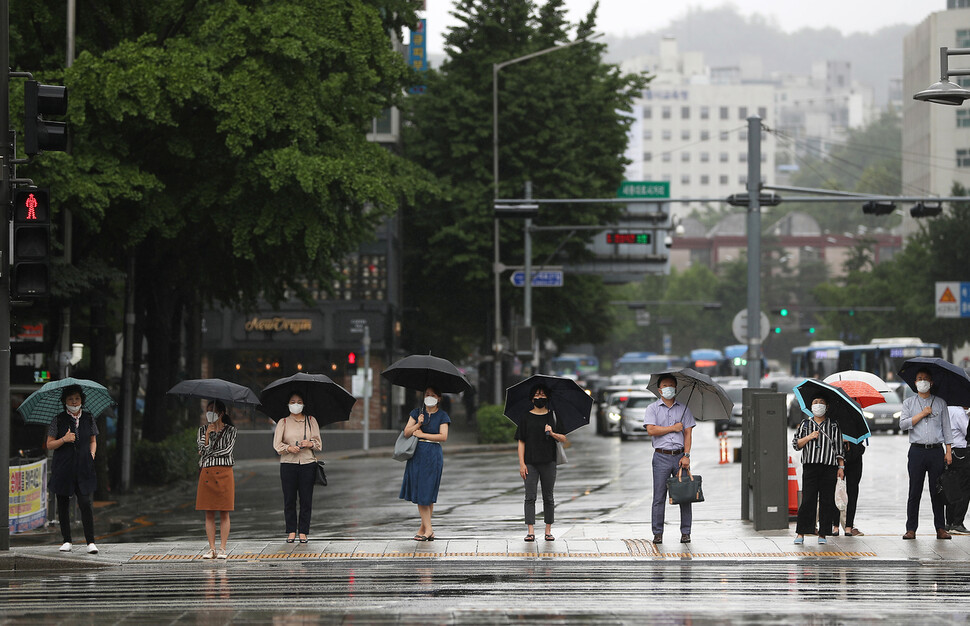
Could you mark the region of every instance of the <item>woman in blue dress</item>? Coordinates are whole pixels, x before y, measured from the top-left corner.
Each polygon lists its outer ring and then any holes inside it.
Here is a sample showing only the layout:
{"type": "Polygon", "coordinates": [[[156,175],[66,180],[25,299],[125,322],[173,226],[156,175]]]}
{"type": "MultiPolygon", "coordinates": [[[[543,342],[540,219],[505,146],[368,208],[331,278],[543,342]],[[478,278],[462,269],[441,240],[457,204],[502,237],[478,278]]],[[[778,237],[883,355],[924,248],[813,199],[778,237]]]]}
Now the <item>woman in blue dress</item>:
{"type": "Polygon", "coordinates": [[[414,456],[407,461],[399,497],[417,504],[421,522],[417,534],[412,538],[416,541],[433,541],[435,537],[431,521],[434,505],[437,499],[443,466],[443,454],[441,444],[447,440],[450,418],[444,410],[439,408],[441,396],[434,387],[428,387],[425,391],[423,409],[413,409],[404,430],[406,436],[417,436],[419,440],[414,456]]]}

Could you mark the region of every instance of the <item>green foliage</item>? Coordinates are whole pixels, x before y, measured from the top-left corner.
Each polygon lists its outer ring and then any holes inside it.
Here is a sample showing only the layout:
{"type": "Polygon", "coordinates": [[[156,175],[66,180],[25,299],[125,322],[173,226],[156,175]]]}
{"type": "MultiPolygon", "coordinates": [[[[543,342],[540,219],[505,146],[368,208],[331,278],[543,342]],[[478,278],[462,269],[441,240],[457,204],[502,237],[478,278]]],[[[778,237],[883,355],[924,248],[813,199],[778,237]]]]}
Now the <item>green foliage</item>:
{"type": "Polygon", "coordinates": [[[503,414],[503,407],[499,405],[485,404],[479,406],[476,416],[479,443],[485,444],[496,443],[513,443],[516,425],[503,414]]]}
{"type": "Polygon", "coordinates": [[[158,443],[143,438],[135,444],[133,453],[134,473],[137,482],[143,484],[160,485],[194,477],[198,472],[198,454],[197,441],[198,429],[191,428],[170,436],[158,443]]]}
{"type": "MultiPolygon", "coordinates": [[[[493,65],[574,40],[593,32],[596,8],[578,25],[567,24],[562,0],[551,0],[539,6],[527,0],[476,1],[460,0],[453,11],[461,23],[445,35],[449,58],[440,68],[425,75],[426,93],[406,101],[405,155],[435,174],[449,195],[405,208],[405,281],[415,289],[405,294],[410,349],[462,356],[478,347],[486,350],[494,299],[492,282],[494,181],[492,173],[493,65]],[[419,296],[423,291],[447,286],[447,296],[428,304],[419,296]]],[[[586,42],[503,68],[498,75],[499,198],[522,198],[525,181],[531,181],[534,197],[554,198],[612,197],[623,177],[629,119],[623,115],[646,82],[642,77],[622,74],[618,67],[604,63],[605,45],[586,42]]],[[[541,335],[565,344],[601,340],[609,329],[610,315],[600,279],[569,275],[566,289],[536,290],[533,317],[541,335]]],[[[564,240],[565,233],[533,233],[535,263],[559,264],[584,258],[587,230],[564,240]]],[[[542,210],[535,225],[590,225],[608,223],[618,210],[615,206],[564,205],[542,210]]],[[[521,221],[510,221],[500,224],[501,262],[511,265],[523,263],[523,229],[521,221]]],[[[500,282],[503,303],[521,302],[522,292],[510,286],[505,275],[500,282]]]]}

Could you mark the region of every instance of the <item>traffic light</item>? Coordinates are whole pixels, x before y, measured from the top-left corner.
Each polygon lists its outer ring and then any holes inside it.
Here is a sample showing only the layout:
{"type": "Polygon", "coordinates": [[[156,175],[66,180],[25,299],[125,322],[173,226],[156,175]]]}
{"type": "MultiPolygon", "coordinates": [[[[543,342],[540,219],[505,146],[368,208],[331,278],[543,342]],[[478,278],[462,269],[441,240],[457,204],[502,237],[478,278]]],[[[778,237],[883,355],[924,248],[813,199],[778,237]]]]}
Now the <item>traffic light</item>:
{"type": "Polygon", "coordinates": [[[353,375],[357,373],[356,354],[355,352],[349,352],[347,358],[347,374],[353,375]]]}
{"type": "Polygon", "coordinates": [[[35,155],[43,151],[67,151],[67,122],[46,121],[42,116],[47,115],[62,116],[67,113],[67,88],[63,86],[44,85],[32,80],[25,83],[25,130],[24,134],[25,154],[35,155]]]}
{"type": "Polygon", "coordinates": [[[808,334],[815,334],[817,329],[813,326],[811,326],[809,327],[804,328],[804,331],[808,334]]]}
{"type": "Polygon", "coordinates": [[[773,328],[773,332],[776,334],[780,334],[782,331],[782,329],[781,328],[776,326],[776,327],[773,328]]]}
{"type": "Polygon", "coordinates": [[[886,215],[891,213],[895,210],[896,206],[893,202],[887,201],[870,201],[863,204],[863,214],[880,215],[886,215]]]}
{"type": "Polygon", "coordinates": [[[913,218],[934,217],[940,215],[942,211],[942,207],[940,203],[929,203],[919,202],[910,209],[910,213],[913,218]]]}
{"type": "Polygon", "coordinates": [[[11,296],[15,298],[36,298],[48,296],[50,291],[49,276],[50,234],[49,189],[25,188],[14,190],[13,241],[11,291],[11,296]]]}

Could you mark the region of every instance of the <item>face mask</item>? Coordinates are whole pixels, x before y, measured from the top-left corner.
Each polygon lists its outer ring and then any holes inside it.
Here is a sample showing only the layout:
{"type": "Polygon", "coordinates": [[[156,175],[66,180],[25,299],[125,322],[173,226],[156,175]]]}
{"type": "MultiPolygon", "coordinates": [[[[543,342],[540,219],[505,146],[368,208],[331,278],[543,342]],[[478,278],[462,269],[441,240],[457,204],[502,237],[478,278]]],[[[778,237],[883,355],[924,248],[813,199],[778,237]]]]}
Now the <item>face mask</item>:
{"type": "Polygon", "coordinates": [[[219,417],[218,413],[212,411],[208,411],[207,413],[206,411],[206,418],[208,423],[214,423],[218,421],[219,417]]]}
{"type": "Polygon", "coordinates": [[[292,414],[297,415],[302,413],[304,405],[299,403],[292,403],[287,406],[292,414]]]}
{"type": "Polygon", "coordinates": [[[424,402],[425,406],[430,408],[435,407],[438,403],[438,399],[432,396],[428,396],[424,398],[424,402]]]}
{"type": "Polygon", "coordinates": [[[547,398],[535,398],[533,401],[534,406],[537,408],[544,408],[547,404],[547,398]]]}
{"type": "Polygon", "coordinates": [[[827,406],[823,404],[813,404],[811,408],[812,412],[815,417],[821,417],[825,415],[827,410],[827,406]]]}
{"type": "Polygon", "coordinates": [[[74,414],[78,414],[81,410],[82,406],[81,405],[73,406],[69,405],[65,405],[65,409],[70,413],[74,414]]]}
{"type": "Polygon", "coordinates": [[[673,399],[676,394],[676,387],[670,386],[661,389],[661,394],[664,399],[673,399]]]}
{"type": "Polygon", "coordinates": [[[916,388],[918,393],[928,393],[932,385],[931,381],[921,380],[916,382],[916,388]]]}

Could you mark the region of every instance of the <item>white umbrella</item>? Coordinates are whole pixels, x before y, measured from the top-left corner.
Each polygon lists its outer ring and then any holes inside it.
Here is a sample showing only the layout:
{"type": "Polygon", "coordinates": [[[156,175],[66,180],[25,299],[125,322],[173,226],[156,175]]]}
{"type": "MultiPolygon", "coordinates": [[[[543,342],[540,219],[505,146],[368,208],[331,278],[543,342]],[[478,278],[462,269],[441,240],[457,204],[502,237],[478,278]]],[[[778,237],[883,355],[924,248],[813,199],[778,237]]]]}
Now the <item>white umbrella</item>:
{"type": "Polygon", "coordinates": [[[875,388],[879,393],[883,394],[892,392],[887,383],[882,379],[874,374],[868,372],[856,370],[847,370],[834,373],[824,379],[823,382],[830,384],[837,381],[858,381],[866,383],[875,388]]]}

